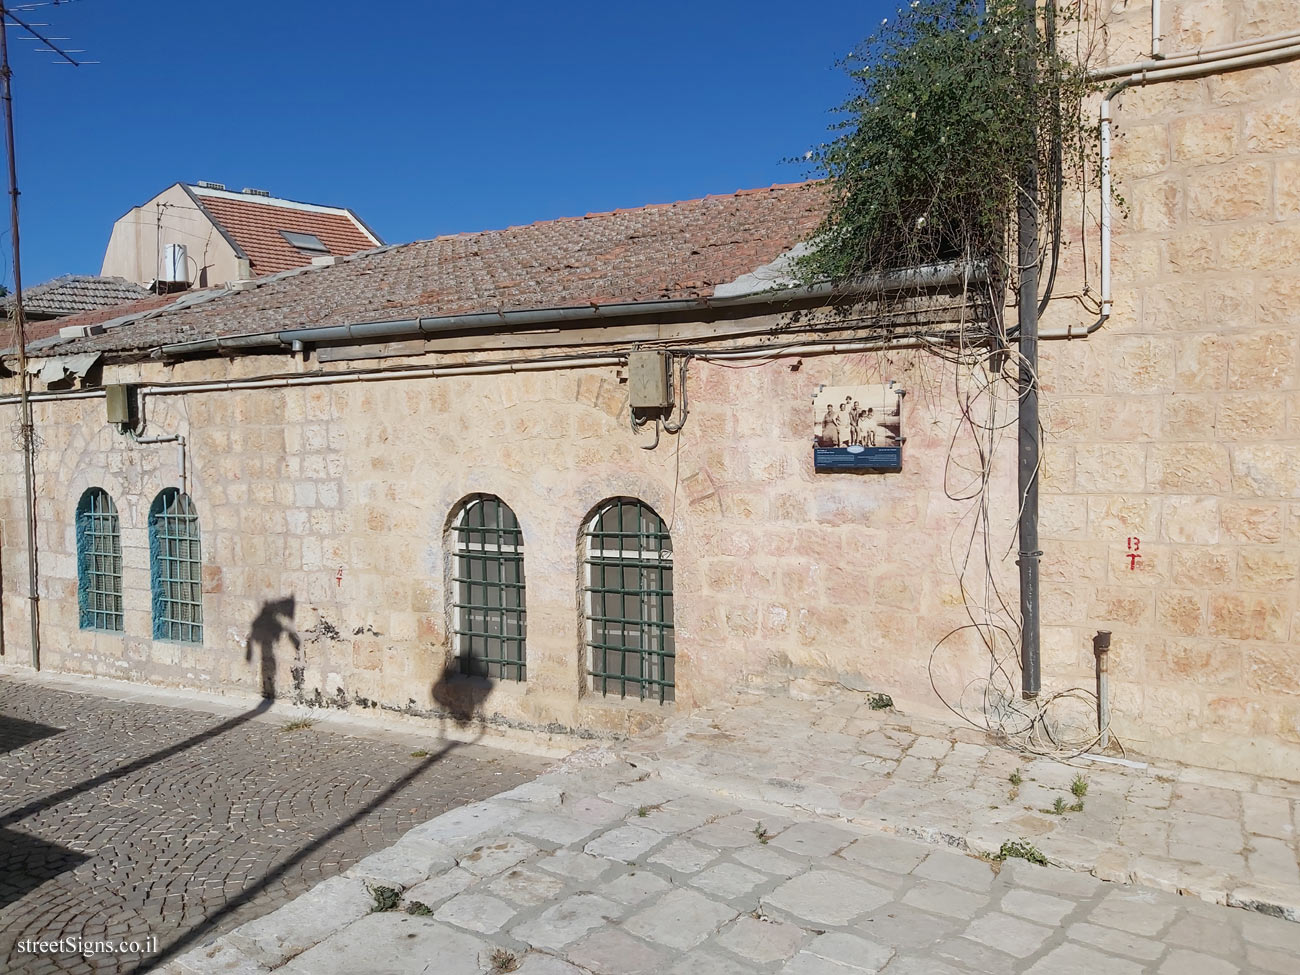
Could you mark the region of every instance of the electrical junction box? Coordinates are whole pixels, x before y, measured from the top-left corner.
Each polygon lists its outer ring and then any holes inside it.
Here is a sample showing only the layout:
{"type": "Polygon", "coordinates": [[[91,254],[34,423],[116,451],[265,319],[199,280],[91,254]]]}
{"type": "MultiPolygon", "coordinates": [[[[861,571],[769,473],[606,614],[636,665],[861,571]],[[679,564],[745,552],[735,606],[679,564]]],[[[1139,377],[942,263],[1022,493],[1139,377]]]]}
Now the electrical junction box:
{"type": "Polygon", "coordinates": [[[136,389],[135,385],[119,384],[105,386],[107,413],[107,421],[112,424],[116,424],[129,427],[134,426],[136,415],[136,389]]]}
{"type": "Polygon", "coordinates": [[[672,407],[669,372],[669,355],[664,351],[636,351],[628,353],[628,382],[630,407],[635,410],[666,410],[672,407]]]}

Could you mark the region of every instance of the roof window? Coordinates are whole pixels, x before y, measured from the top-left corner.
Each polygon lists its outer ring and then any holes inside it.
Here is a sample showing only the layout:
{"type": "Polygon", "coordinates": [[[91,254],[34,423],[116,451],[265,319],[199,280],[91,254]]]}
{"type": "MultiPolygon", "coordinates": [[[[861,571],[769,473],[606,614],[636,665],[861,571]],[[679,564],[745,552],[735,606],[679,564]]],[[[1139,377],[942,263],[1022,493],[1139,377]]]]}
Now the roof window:
{"type": "Polygon", "coordinates": [[[284,230],[280,230],[281,235],[295,248],[299,251],[306,254],[330,254],[329,248],[316,236],[308,233],[284,230]]]}

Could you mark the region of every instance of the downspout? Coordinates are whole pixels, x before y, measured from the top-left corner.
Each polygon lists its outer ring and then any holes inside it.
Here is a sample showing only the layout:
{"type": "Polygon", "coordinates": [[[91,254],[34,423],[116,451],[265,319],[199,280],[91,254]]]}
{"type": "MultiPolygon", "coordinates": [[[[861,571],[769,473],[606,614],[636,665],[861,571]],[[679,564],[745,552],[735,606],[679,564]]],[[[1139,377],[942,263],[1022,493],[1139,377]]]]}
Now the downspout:
{"type": "MultiPolygon", "coordinates": [[[[1039,572],[1041,555],[1038,538],[1038,498],[1040,455],[1038,359],[1039,216],[1037,202],[1039,178],[1036,149],[1038,132],[1035,126],[1026,136],[1019,178],[1017,263],[1019,267],[1018,296],[1018,495],[1020,499],[1018,524],[1021,631],[1021,660],[1022,698],[1036,699],[1041,685],[1039,572]]],[[[1023,55],[1018,70],[1023,93],[1030,98],[1037,85],[1037,0],[1020,0],[1020,11],[1026,31],[1035,39],[1035,53],[1023,55]]]]}

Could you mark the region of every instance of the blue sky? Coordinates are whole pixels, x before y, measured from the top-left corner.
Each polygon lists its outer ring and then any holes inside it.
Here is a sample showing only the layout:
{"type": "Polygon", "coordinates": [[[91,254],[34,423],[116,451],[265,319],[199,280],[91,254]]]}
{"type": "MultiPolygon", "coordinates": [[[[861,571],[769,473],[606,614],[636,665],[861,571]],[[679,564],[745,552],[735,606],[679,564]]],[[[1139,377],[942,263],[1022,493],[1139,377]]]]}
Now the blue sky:
{"type": "MultiPolygon", "coordinates": [[[[389,243],[798,180],[806,174],[803,166],[784,161],[824,139],[833,107],[849,92],[848,79],[834,63],[894,10],[898,0],[575,2],[360,2],[268,0],[229,4],[150,0],[78,0],[27,12],[99,63],[78,68],[57,65],[10,29],[22,212],[23,278],[27,287],[63,273],[98,273],[112,224],[123,213],[173,182],[207,179],[305,201],[351,206],[389,243]]],[[[4,283],[11,284],[9,234],[0,237],[4,283]]]]}

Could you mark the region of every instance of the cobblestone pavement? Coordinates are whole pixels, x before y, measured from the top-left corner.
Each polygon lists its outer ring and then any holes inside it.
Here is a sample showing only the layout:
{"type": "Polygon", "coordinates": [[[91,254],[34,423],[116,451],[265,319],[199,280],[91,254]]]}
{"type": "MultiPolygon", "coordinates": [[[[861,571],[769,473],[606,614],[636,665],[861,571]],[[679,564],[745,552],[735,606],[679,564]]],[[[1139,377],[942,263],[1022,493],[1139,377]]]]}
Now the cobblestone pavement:
{"type": "Polygon", "coordinates": [[[1086,874],[1012,860],[991,862],[888,833],[755,801],[733,800],[632,764],[617,747],[579,753],[533,782],[430,821],[294,902],[183,955],[166,966],[167,975],[280,972],[284,975],[352,975],[356,973],[464,975],[515,970],[518,975],[749,975],[760,971],[788,975],[961,975],[967,973],[1054,975],[1231,975],[1239,972],[1294,973],[1300,969],[1300,924],[1151,889],[1105,882],[1086,874]]]}
{"type": "Polygon", "coordinates": [[[661,734],[631,742],[624,752],[643,768],[652,768],[671,781],[702,786],[724,795],[755,798],[985,855],[997,853],[1005,842],[1027,840],[1054,864],[1114,881],[1135,883],[1300,920],[1300,878],[1297,825],[1300,783],[1171,764],[1128,766],[1079,759],[1067,763],[1002,749],[976,728],[914,719],[890,710],[874,711],[863,697],[842,692],[832,701],[798,701],[751,695],[669,723],[661,734]],[[1087,793],[1078,797],[1071,786],[1080,776],[1087,793]]]}
{"type": "Polygon", "coordinates": [[[156,938],[160,950],[208,937],[272,910],[396,840],[417,823],[530,780],[546,763],[540,759],[476,746],[434,741],[427,756],[413,757],[411,744],[346,736],[313,728],[285,730],[285,718],[250,711],[229,717],[172,707],[112,700],[0,677],[0,971],[16,973],[133,971],[142,954],[23,953],[16,946],[24,940],[156,938]]]}

